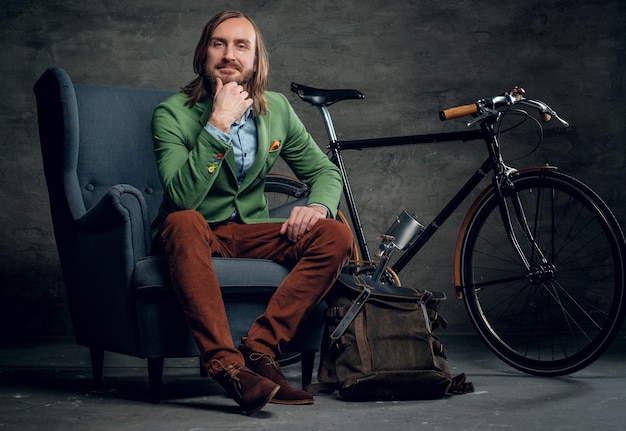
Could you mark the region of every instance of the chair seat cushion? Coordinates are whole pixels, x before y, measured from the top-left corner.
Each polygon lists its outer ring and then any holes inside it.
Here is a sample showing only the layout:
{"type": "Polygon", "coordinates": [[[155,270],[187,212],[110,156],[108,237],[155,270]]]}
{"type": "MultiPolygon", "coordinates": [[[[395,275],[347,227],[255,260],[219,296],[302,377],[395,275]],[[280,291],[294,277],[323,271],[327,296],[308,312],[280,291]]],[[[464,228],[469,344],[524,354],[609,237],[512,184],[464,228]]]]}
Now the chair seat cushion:
{"type": "MultiPolygon", "coordinates": [[[[255,292],[262,293],[271,293],[289,273],[289,269],[272,261],[260,259],[226,258],[213,257],[214,268],[224,295],[255,292]]],[[[148,256],[137,261],[135,266],[134,283],[136,293],[140,295],[164,291],[171,291],[172,287],[165,257],[158,254],[158,256],[148,256]]]]}

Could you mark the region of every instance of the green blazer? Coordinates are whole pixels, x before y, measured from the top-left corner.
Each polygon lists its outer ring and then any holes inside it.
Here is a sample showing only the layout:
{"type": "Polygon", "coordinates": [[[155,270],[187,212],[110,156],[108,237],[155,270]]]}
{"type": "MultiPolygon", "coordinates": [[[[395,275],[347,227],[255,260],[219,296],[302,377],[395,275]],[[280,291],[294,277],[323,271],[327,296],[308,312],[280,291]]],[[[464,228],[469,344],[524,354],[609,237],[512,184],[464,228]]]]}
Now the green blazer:
{"type": "Polygon", "coordinates": [[[190,107],[185,105],[188,96],[178,92],[157,106],[154,112],[152,125],[157,168],[164,190],[164,197],[157,217],[153,223],[153,234],[157,233],[165,217],[171,212],[187,209],[198,210],[209,223],[221,222],[229,218],[236,210],[244,223],[283,222],[269,217],[267,200],[264,195],[264,181],[279,156],[287,163],[297,177],[312,188],[308,203],[325,205],[335,217],[342,189],[342,182],[338,169],[319,148],[282,94],[266,92],[268,115],[256,116],[258,151],[254,162],[241,185],[237,183],[235,162],[231,145],[217,139],[204,128],[212,110],[212,100],[203,101],[190,107]]]}

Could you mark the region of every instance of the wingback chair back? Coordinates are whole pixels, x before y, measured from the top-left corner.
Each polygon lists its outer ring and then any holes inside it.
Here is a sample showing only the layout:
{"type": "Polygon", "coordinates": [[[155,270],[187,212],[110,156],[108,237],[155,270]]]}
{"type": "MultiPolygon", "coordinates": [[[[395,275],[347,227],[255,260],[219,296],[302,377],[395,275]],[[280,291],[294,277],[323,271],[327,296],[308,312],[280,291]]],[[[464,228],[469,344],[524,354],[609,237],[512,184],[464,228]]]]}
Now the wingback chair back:
{"type": "MultiPolygon", "coordinates": [[[[73,84],[65,70],[57,67],[46,70],[35,85],[40,141],[53,225],[76,342],[91,349],[92,367],[96,386],[101,382],[104,350],[148,359],[151,402],[159,402],[164,358],[198,356],[199,352],[191,336],[171,285],[164,256],[151,256],[150,224],[157,213],[163,192],[157,173],[152,147],[151,116],[157,104],[173,93],[167,91],[73,84]]],[[[223,292],[234,342],[244,335],[253,318],[263,312],[269,297],[289,270],[270,261],[263,260],[215,258],[215,267],[223,292]]],[[[284,351],[301,355],[288,357],[303,358],[303,386],[310,382],[315,352],[320,344],[323,325],[321,305],[301,328],[297,337],[284,351]]]]}

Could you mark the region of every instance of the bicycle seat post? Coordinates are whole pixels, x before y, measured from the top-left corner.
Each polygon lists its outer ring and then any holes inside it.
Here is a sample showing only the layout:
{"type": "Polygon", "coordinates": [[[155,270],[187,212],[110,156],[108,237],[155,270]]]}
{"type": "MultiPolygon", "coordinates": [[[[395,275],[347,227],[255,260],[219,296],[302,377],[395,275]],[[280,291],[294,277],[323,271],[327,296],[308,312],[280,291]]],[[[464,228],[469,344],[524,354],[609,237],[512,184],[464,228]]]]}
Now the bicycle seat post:
{"type": "Polygon", "coordinates": [[[352,191],[348,175],[340,150],[336,133],[329,109],[325,104],[314,104],[318,109],[322,115],[324,124],[329,141],[329,148],[332,154],[332,160],[339,168],[343,183],[344,194],[353,223],[353,225],[362,256],[367,262],[371,259],[367,241],[365,237],[359,214],[356,208],[356,203],[352,191]]]}
{"type": "Polygon", "coordinates": [[[316,105],[322,115],[328,138],[330,143],[333,144],[337,143],[337,138],[335,130],[331,116],[327,106],[323,105],[316,105]]]}

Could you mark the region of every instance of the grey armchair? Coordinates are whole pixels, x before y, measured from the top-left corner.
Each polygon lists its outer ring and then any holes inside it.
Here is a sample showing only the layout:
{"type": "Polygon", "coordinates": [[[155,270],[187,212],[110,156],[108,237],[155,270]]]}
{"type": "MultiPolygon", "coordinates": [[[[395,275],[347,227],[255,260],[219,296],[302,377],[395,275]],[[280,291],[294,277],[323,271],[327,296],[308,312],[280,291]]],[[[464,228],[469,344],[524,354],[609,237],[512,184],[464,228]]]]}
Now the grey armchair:
{"type": "MultiPolygon", "coordinates": [[[[45,71],[34,87],[37,104],[40,141],[53,225],[76,342],[90,348],[94,386],[102,383],[104,351],[108,351],[147,359],[151,402],[160,402],[164,358],[200,356],[191,336],[171,284],[163,256],[151,256],[150,224],[158,209],[162,195],[152,151],[151,116],[156,105],[172,93],[164,91],[73,84],[67,73],[60,68],[52,68],[45,71]]],[[[288,272],[287,268],[266,260],[236,259],[215,259],[215,267],[222,287],[234,341],[245,335],[253,319],[264,311],[268,298],[288,272]]],[[[302,361],[302,386],[311,382],[315,352],[319,348],[323,327],[321,304],[302,326],[282,359],[288,362],[302,361]]],[[[289,210],[284,206],[273,210],[279,212],[289,210]]]]}

